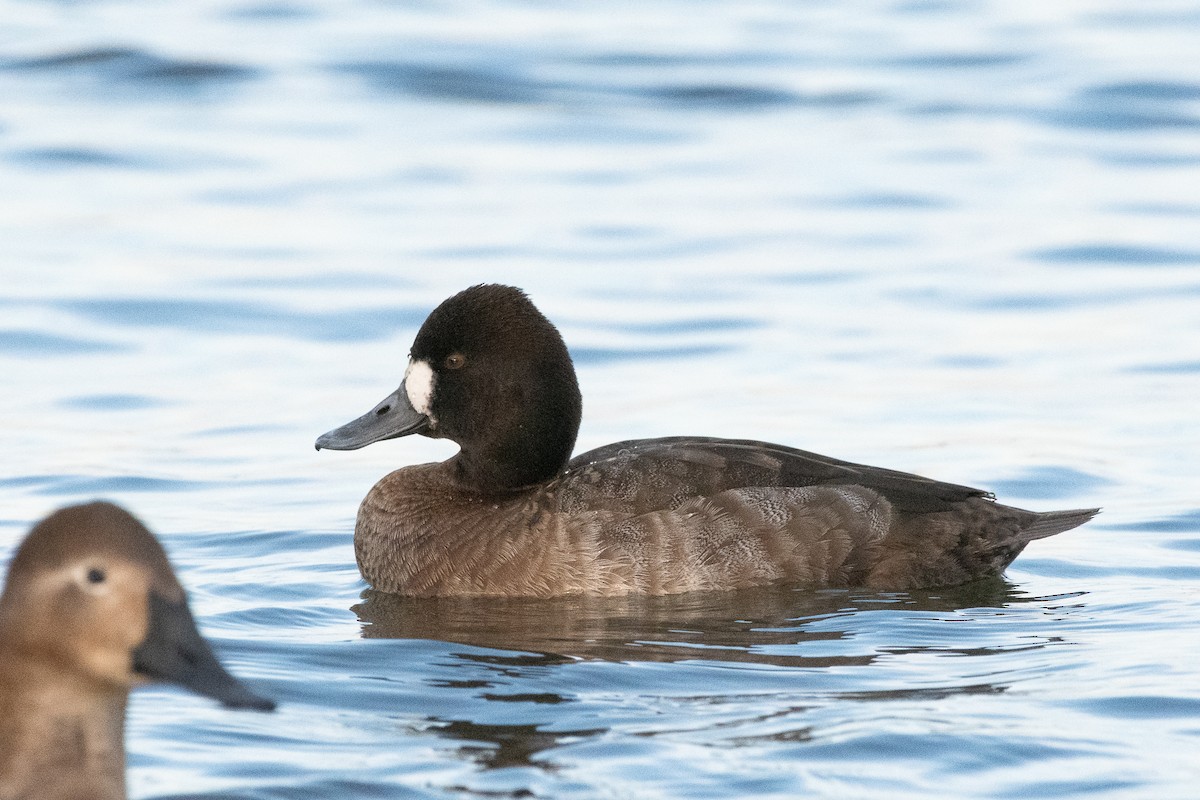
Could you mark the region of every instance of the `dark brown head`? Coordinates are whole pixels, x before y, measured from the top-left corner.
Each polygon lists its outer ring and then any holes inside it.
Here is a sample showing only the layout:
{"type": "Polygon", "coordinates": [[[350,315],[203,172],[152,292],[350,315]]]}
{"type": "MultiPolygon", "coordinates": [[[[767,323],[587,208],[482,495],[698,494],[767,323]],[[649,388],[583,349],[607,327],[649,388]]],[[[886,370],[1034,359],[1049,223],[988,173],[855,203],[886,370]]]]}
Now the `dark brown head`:
{"type": "Polygon", "coordinates": [[[549,480],[564,468],[574,447],[582,412],[582,402],[570,356],[560,334],[519,289],[500,285],[476,285],[446,300],[429,315],[414,340],[404,381],[399,389],[361,418],[319,438],[317,448],[354,449],[376,441],[416,433],[455,441],[462,448],[455,461],[461,480],[482,492],[506,491],[549,480]]]}

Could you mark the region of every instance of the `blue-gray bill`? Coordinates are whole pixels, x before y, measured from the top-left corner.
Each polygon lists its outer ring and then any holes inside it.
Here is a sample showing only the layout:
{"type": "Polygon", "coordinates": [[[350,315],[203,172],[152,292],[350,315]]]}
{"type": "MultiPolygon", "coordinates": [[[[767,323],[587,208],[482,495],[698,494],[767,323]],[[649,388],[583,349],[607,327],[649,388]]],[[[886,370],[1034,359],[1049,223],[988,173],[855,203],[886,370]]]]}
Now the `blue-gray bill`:
{"type": "Polygon", "coordinates": [[[315,442],[316,449],[347,450],[358,449],[376,442],[423,432],[429,425],[429,418],[414,409],[408,397],[405,382],[399,388],[385,398],[366,414],[340,427],[321,435],[315,442]]]}

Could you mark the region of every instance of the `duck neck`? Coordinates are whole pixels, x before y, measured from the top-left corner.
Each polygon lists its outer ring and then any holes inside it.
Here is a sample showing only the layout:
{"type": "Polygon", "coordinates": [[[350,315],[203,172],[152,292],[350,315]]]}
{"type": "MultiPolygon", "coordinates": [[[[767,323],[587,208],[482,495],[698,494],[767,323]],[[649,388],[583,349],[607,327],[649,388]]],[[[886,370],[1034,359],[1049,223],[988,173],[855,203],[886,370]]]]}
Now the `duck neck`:
{"type": "Polygon", "coordinates": [[[125,766],[124,729],[128,694],[113,687],[99,687],[74,675],[64,675],[51,664],[33,664],[6,651],[0,654],[0,667],[4,677],[0,681],[0,742],[6,743],[0,754],[0,796],[37,796],[44,791],[54,796],[70,796],[65,787],[89,789],[88,797],[125,798],[125,766]],[[55,794],[59,782],[64,782],[64,793],[55,794]]]}
{"type": "Polygon", "coordinates": [[[546,442],[531,443],[513,442],[491,447],[463,448],[452,460],[455,477],[464,485],[481,494],[503,494],[542,484],[556,477],[563,469],[569,459],[573,443],[573,437],[570,443],[549,447],[546,442]]]}
{"type": "Polygon", "coordinates": [[[483,441],[460,445],[461,450],[452,460],[455,475],[459,482],[482,494],[508,493],[547,482],[561,473],[570,459],[578,429],[578,416],[548,414],[536,418],[529,417],[499,430],[492,430],[483,441]]]}

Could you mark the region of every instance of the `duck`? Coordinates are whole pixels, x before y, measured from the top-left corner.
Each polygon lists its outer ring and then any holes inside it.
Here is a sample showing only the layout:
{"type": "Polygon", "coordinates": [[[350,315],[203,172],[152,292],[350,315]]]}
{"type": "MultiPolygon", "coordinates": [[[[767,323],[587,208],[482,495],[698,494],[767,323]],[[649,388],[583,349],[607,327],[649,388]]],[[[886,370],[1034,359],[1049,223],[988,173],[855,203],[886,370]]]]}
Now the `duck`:
{"type": "Polygon", "coordinates": [[[839,587],[895,592],[956,585],[1001,573],[1030,542],[1072,529],[1094,517],[1099,508],[1038,512],[1002,505],[989,492],[888,469],[852,463],[773,443],[688,435],[620,441],[571,457],[582,418],[582,399],[569,351],[560,333],[520,288],[481,283],[451,296],[431,311],[414,338],[400,386],[365,414],[318,437],[316,449],[352,450],[385,440],[413,435],[452,440],[460,450],[446,461],[402,467],[379,480],[360,503],[355,523],[354,552],[362,577],[378,592],[417,596],[552,597],[566,595],[662,595],[698,591],[724,591],[781,583],[814,589],[839,587]]]}
{"type": "Polygon", "coordinates": [[[173,682],[232,707],[270,711],[275,703],[252,692],[223,668],[197,629],[183,589],[159,541],[137,518],[116,504],[100,501],[58,509],[33,527],[12,555],[0,600],[0,799],[33,798],[40,800],[122,800],[126,797],[124,732],[127,701],[132,688],[153,682],[173,682]]]}

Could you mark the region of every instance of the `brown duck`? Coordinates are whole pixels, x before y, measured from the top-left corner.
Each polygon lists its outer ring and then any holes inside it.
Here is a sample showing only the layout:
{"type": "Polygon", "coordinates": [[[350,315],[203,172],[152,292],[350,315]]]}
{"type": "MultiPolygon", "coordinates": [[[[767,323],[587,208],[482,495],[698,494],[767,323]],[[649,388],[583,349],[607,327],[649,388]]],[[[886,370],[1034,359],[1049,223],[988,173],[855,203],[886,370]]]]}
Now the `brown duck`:
{"type": "Polygon", "coordinates": [[[0,797],[4,800],[122,800],[125,796],[124,722],[129,689],[153,681],[171,681],[232,706],[269,710],[274,704],[253,694],[222,668],[197,630],[183,591],[158,541],[140,522],[116,505],[100,502],[60,509],[33,528],[12,558],[0,603],[0,797]]]}
{"type": "Polygon", "coordinates": [[[446,462],[406,467],[388,474],[371,489],[359,508],[355,534],[356,557],[362,576],[378,590],[413,595],[553,596],[571,594],[666,594],[700,590],[726,590],[782,582],[808,587],[866,587],[885,591],[953,585],[1001,572],[1029,542],[1076,527],[1093,517],[1098,509],[1034,512],[997,504],[988,492],[896,471],[851,463],[776,444],[702,437],[676,437],[622,441],[571,458],[581,417],[581,398],[570,356],[559,333],[518,288],[479,284],[446,300],[431,313],[416,335],[402,385],[365,415],[318,438],[317,449],[355,449],[381,440],[415,434],[455,441],[461,450],[446,462]]]}

